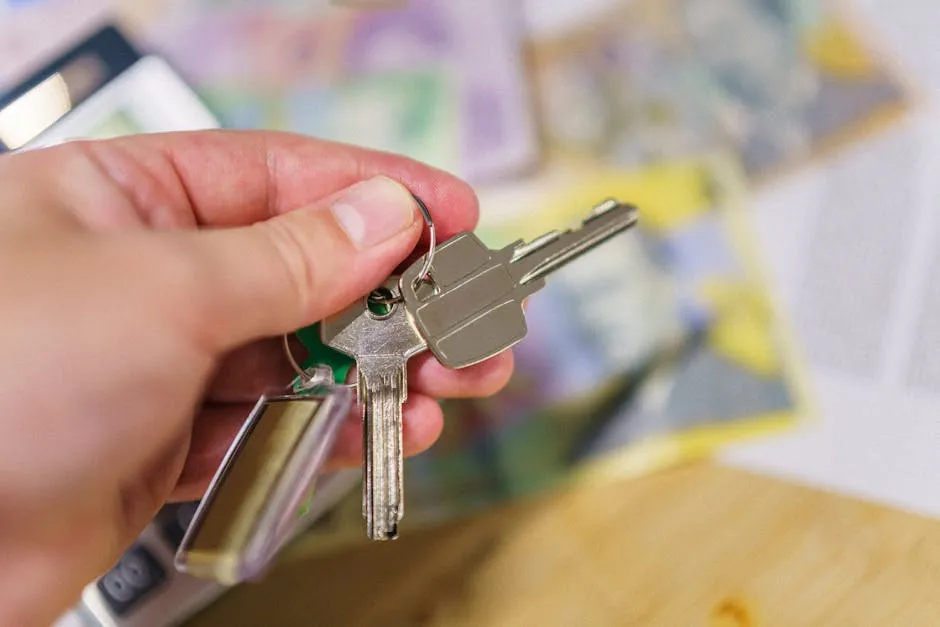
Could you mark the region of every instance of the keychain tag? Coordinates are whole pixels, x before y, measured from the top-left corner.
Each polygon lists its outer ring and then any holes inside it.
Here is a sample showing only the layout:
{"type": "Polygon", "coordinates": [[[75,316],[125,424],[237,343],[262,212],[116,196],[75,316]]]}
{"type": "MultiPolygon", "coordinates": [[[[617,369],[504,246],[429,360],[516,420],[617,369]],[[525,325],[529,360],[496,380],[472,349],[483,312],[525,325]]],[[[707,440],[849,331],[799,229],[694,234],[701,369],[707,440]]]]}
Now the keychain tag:
{"type": "Polygon", "coordinates": [[[261,576],[281,549],[296,533],[298,524],[315,492],[311,492],[318,473],[328,458],[340,426],[348,415],[353,401],[353,391],[345,386],[316,387],[312,392],[295,387],[295,393],[277,396],[265,396],[260,399],[232,444],[196,512],[176,555],[175,564],[178,571],[232,585],[261,576]]]}

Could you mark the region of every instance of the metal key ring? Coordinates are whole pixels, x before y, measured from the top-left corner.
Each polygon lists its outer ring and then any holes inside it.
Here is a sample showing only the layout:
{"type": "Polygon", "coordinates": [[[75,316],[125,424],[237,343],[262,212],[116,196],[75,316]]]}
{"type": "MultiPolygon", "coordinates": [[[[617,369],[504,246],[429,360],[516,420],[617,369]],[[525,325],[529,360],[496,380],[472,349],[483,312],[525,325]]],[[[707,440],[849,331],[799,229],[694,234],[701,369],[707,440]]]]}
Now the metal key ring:
{"type": "Polygon", "coordinates": [[[412,192],[412,196],[418,205],[423,215],[430,234],[430,239],[429,250],[426,256],[424,264],[421,271],[416,278],[416,284],[425,281],[429,276],[430,272],[436,252],[436,229],[428,208],[424,202],[412,192]]]}
{"type": "Polygon", "coordinates": [[[299,377],[305,386],[311,386],[314,382],[314,378],[302,368],[300,364],[296,360],[290,348],[288,335],[286,334],[282,336],[282,343],[284,352],[292,368],[299,377]]]}
{"type": "MultiPolygon", "coordinates": [[[[429,278],[436,251],[437,240],[436,233],[436,228],[427,205],[415,194],[411,193],[423,216],[429,231],[430,237],[429,250],[425,257],[425,261],[413,284],[415,286],[425,281],[429,278]]],[[[403,301],[403,296],[400,292],[398,295],[385,295],[377,291],[373,291],[369,297],[369,301],[381,305],[389,306],[403,301]]]]}
{"type": "Polygon", "coordinates": [[[304,370],[296,360],[289,345],[288,335],[282,335],[282,343],[284,352],[292,368],[300,379],[303,388],[308,389],[320,386],[334,386],[338,385],[342,387],[353,388],[357,388],[357,383],[345,383],[337,384],[332,369],[327,366],[320,366],[316,367],[314,376],[311,376],[309,372],[304,370]]]}

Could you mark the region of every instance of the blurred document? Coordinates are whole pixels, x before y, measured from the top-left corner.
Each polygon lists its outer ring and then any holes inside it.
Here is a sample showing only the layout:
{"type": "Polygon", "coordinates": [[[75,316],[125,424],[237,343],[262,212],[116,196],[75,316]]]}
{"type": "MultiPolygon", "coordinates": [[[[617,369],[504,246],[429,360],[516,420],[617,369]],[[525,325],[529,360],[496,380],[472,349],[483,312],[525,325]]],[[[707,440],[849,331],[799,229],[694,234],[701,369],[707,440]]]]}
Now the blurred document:
{"type": "Polygon", "coordinates": [[[940,112],[931,107],[908,121],[902,127],[852,151],[831,165],[764,193],[758,211],[761,238],[788,311],[798,327],[803,353],[807,356],[821,420],[787,435],[733,450],[726,455],[729,461],[940,517],[940,338],[940,148],[940,112]]]}
{"type": "Polygon", "coordinates": [[[720,146],[734,149],[750,178],[761,180],[802,163],[836,145],[865,136],[908,108],[907,86],[874,50],[839,3],[820,0],[620,0],[616,8],[590,26],[538,39],[534,45],[534,76],[549,156],[557,160],[597,160],[628,165],[698,154],[720,146]]]}
{"type": "Polygon", "coordinates": [[[548,37],[563,33],[576,25],[588,24],[601,18],[612,8],[624,0],[520,0],[524,8],[527,28],[530,37],[548,37]]]}
{"type": "Polygon", "coordinates": [[[535,129],[521,53],[523,19],[517,5],[496,0],[413,0],[396,9],[363,10],[294,1],[270,2],[234,0],[227,2],[190,2],[140,28],[150,45],[165,54],[207,98],[227,127],[268,128],[296,131],[405,154],[459,174],[476,182],[509,176],[532,164],[537,156],[535,129]]]}
{"type": "Polygon", "coordinates": [[[522,53],[524,19],[518,3],[499,0],[413,0],[388,7],[368,8],[368,3],[321,0],[195,0],[35,0],[25,4],[7,4],[0,23],[0,86],[7,84],[91,27],[111,18],[117,21],[143,49],[163,55],[200,92],[226,127],[287,130],[399,153],[456,173],[476,183],[511,177],[535,164],[539,155],[534,117],[522,53]]]}

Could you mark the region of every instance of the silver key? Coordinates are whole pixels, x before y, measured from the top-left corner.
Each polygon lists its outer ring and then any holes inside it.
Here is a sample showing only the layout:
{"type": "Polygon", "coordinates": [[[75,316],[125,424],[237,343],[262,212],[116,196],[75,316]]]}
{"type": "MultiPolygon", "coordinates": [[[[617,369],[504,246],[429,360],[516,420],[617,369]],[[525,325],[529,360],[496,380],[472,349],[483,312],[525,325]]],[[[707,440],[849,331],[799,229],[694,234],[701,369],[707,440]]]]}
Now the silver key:
{"type": "MultiPolygon", "coordinates": [[[[375,541],[397,538],[397,526],[403,515],[402,407],[407,398],[407,363],[410,358],[426,349],[426,342],[411,322],[406,309],[401,303],[391,305],[387,313],[371,311],[368,299],[363,299],[336,316],[322,322],[321,337],[325,344],[354,358],[357,364],[359,401],[364,421],[364,462],[363,511],[369,537],[375,541]]],[[[398,291],[398,277],[386,281],[385,288],[394,294],[398,291]]]]}
{"type": "Polygon", "coordinates": [[[528,243],[519,241],[499,251],[490,250],[472,233],[462,233],[437,247],[428,280],[417,282],[424,260],[420,259],[405,271],[400,280],[402,295],[416,327],[440,362],[450,368],[463,368],[488,359],[513,346],[526,336],[527,329],[523,307],[524,300],[544,286],[546,276],[603,242],[631,227],[637,222],[637,208],[608,199],[594,208],[579,229],[562,232],[552,231],[528,243]]]}

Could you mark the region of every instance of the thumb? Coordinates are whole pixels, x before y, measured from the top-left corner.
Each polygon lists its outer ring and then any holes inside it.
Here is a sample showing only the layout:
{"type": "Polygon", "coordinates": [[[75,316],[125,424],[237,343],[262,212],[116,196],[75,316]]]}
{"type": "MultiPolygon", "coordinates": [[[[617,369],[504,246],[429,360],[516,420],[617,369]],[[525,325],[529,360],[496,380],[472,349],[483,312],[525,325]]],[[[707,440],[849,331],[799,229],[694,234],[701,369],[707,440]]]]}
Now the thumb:
{"type": "Polygon", "coordinates": [[[197,272],[196,298],[211,323],[200,322],[214,337],[209,340],[217,349],[226,350],[259,338],[289,333],[337,312],[381,284],[410,253],[420,237],[423,221],[419,220],[415,200],[404,186],[386,177],[377,177],[356,184],[315,205],[277,216],[250,226],[191,234],[197,272]]]}

